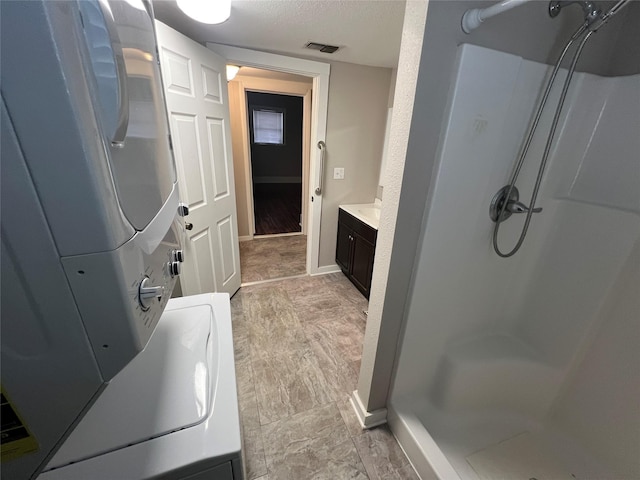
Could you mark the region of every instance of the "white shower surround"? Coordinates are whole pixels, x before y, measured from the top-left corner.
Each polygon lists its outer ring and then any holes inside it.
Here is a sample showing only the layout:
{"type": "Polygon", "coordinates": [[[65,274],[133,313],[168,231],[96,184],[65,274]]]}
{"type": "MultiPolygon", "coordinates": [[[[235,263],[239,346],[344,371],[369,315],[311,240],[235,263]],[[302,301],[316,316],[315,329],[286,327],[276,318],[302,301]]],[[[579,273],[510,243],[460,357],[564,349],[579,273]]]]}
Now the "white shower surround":
{"type": "MultiPolygon", "coordinates": [[[[413,285],[421,286],[410,294],[407,323],[390,401],[389,422],[422,478],[480,479],[465,459],[468,455],[525,432],[532,432],[544,444],[554,446],[555,453],[578,478],[625,473],[640,475],[627,452],[612,453],[619,465],[609,465],[577,446],[586,443],[562,431],[563,420],[553,415],[574,378],[579,377],[582,362],[594,346],[613,303],[626,305],[627,315],[639,306],[631,287],[622,299],[613,288],[623,277],[640,283],[637,270],[624,265],[638,261],[640,238],[640,76],[604,77],[576,72],[564,108],[537,203],[544,211],[534,216],[522,249],[511,259],[498,258],[491,246],[493,224],[489,218],[489,204],[494,194],[508,182],[527,126],[551,67],[473,45],[461,45],[458,54],[458,66],[451,92],[444,137],[439,148],[439,166],[435,177],[413,285]]],[[[560,72],[518,183],[522,201],[528,205],[544,144],[566,72],[560,72]]],[[[525,217],[516,214],[501,226],[499,240],[504,252],[515,244],[525,217]]],[[[636,372],[626,394],[637,397],[639,384],[636,372]]]]}

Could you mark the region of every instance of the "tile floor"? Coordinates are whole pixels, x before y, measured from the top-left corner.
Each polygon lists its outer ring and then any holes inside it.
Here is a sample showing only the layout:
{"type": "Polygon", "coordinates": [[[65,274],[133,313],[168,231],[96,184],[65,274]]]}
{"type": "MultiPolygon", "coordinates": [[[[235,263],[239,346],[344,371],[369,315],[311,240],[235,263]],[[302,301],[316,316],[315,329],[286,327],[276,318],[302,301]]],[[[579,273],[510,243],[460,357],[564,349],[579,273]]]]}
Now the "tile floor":
{"type": "Polygon", "coordinates": [[[348,400],[356,386],[366,319],[362,311],[367,309],[367,300],[339,273],[316,277],[306,277],[242,287],[231,301],[239,397],[248,480],[266,480],[419,479],[386,426],[363,432],[359,426],[348,400]]]}
{"type": "Polygon", "coordinates": [[[295,235],[293,236],[271,237],[257,237],[253,240],[240,242],[241,280],[242,284],[271,279],[306,274],[306,251],[307,235],[295,235]]]}

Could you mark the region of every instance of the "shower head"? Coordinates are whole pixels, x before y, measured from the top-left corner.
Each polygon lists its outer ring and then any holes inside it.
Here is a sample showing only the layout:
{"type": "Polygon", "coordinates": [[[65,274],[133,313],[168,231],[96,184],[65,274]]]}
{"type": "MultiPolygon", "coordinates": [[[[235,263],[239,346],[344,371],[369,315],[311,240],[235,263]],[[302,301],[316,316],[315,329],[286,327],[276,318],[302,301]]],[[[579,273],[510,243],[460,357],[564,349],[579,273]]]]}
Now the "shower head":
{"type": "Polygon", "coordinates": [[[559,14],[562,8],[571,4],[580,4],[585,16],[585,22],[589,25],[600,18],[602,14],[602,10],[598,7],[596,3],[591,1],[569,0],[551,0],[548,9],[550,17],[554,18],[559,14]]]}

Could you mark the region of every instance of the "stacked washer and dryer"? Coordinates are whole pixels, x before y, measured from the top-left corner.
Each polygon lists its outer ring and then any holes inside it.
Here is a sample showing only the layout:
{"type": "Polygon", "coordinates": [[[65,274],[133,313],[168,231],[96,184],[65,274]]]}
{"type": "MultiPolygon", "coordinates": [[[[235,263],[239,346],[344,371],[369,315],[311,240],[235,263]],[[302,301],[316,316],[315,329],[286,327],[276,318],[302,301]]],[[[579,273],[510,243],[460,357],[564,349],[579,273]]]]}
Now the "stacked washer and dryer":
{"type": "Polygon", "coordinates": [[[228,294],[208,294],[169,300],[183,260],[184,219],[189,210],[180,204],[158,60],[152,6],[147,0],[87,0],[56,2],[36,0],[29,2],[1,2],[2,53],[1,110],[2,334],[2,472],[5,479],[243,479],[243,472],[228,294]]]}

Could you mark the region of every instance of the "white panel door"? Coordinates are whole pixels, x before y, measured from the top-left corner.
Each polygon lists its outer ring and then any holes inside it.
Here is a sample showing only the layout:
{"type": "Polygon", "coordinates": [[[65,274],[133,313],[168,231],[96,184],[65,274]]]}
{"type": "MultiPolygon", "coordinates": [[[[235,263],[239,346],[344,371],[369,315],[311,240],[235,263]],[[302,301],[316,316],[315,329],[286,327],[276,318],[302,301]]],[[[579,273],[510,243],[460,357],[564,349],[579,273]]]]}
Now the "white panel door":
{"type": "Polygon", "coordinates": [[[227,292],[232,295],[240,286],[240,265],[230,128],[225,59],[160,22],[156,22],[161,65],[180,190],[183,202],[188,204],[190,212],[184,221],[193,227],[187,231],[184,267],[181,274],[181,282],[184,296],[209,292],[227,292]]]}

